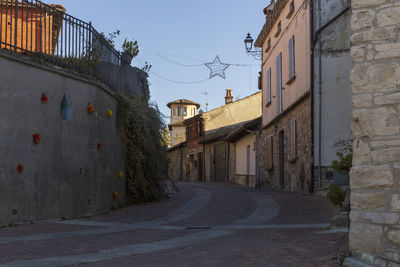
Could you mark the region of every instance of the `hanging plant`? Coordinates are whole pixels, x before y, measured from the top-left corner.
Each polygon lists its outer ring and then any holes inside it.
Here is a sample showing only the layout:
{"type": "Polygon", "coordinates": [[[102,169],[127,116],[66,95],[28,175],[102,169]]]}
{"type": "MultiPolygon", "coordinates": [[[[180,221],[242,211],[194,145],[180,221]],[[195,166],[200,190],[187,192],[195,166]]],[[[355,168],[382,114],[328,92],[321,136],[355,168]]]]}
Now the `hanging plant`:
{"type": "Polygon", "coordinates": [[[122,179],[123,177],[123,172],[121,171],[119,171],[118,174],[119,179],[122,179]]]}
{"type": "Polygon", "coordinates": [[[97,149],[100,150],[101,150],[102,146],[102,142],[100,140],[97,144],[97,149]]]}
{"type": "Polygon", "coordinates": [[[113,192],[113,200],[117,200],[119,196],[118,192],[113,192]]]}
{"type": "Polygon", "coordinates": [[[88,103],[87,107],[87,111],[90,115],[91,114],[95,111],[94,105],[93,105],[89,103],[88,103]]]}
{"type": "Polygon", "coordinates": [[[33,140],[34,144],[39,144],[41,139],[41,135],[39,133],[35,133],[31,136],[33,136],[33,140]]]}
{"type": "Polygon", "coordinates": [[[47,96],[45,93],[42,93],[41,97],[41,101],[43,104],[47,102],[48,101],[48,97],[47,96]]]}
{"type": "Polygon", "coordinates": [[[107,117],[110,118],[111,118],[113,113],[111,109],[108,109],[107,112],[107,117]]]}
{"type": "Polygon", "coordinates": [[[22,174],[24,170],[24,168],[22,164],[18,164],[17,169],[18,173],[22,174]]]}

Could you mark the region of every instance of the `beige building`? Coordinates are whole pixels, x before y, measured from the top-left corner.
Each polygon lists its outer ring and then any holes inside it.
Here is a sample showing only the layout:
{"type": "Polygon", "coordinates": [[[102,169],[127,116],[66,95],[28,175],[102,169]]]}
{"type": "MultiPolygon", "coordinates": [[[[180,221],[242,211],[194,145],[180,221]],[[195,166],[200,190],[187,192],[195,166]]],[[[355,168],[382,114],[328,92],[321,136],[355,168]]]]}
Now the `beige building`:
{"type": "Polygon", "coordinates": [[[167,107],[171,109],[170,118],[169,130],[170,136],[170,143],[172,147],[176,145],[185,141],[186,139],[186,128],[183,123],[184,120],[193,117],[197,115],[197,109],[200,108],[200,104],[186,99],[180,99],[171,102],[167,104],[167,107]]]}
{"type": "MultiPolygon", "coordinates": [[[[208,182],[217,181],[233,181],[236,170],[236,152],[234,144],[230,144],[226,139],[230,134],[241,127],[245,124],[261,116],[261,108],[262,96],[261,92],[256,93],[242,99],[232,102],[231,91],[227,89],[226,104],[220,107],[203,114],[205,131],[203,140],[201,142],[204,146],[204,180],[208,182]]],[[[254,148],[254,144],[251,146],[254,148]]],[[[247,144],[246,149],[247,152],[247,144]]]]}

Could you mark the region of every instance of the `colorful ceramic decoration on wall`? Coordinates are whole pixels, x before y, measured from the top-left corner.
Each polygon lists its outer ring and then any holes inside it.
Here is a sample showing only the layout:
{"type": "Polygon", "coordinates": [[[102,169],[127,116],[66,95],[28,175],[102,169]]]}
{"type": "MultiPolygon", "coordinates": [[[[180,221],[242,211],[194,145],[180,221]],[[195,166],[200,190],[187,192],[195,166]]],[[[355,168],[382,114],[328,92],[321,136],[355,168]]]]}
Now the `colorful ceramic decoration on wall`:
{"type": "Polygon", "coordinates": [[[123,172],[122,171],[118,171],[118,176],[121,180],[123,177],[123,172]]]}
{"type": "Polygon", "coordinates": [[[118,192],[113,192],[113,200],[117,200],[119,196],[118,192]]]}
{"type": "Polygon", "coordinates": [[[33,140],[34,144],[39,144],[41,139],[41,135],[39,133],[35,133],[31,136],[33,136],[33,140]]]}
{"type": "Polygon", "coordinates": [[[41,101],[43,104],[47,102],[48,101],[48,97],[47,96],[45,93],[42,93],[41,97],[41,101]]]}
{"type": "Polygon", "coordinates": [[[108,109],[107,112],[107,117],[110,118],[111,118],[113,113],[111,109],[108,109]]]}
{"type": "Polygon", "coordinates": [[[100,150],[101,150],[102,146],[102,142],[100,140],[97,144],[97,149],[100,150]]]}
{"type": "Polygon", "coordinates": [[[90,114],[92,114],[95,110],[94,106],[92,104],[88,103],[87,108],[87,112],[90,114]]]}
{"type": "Polygon", "coordinates": [[[22,164],[18,164],[17,169],[18,173],[22,174],[24,170],[24,168],[22,164]]]}

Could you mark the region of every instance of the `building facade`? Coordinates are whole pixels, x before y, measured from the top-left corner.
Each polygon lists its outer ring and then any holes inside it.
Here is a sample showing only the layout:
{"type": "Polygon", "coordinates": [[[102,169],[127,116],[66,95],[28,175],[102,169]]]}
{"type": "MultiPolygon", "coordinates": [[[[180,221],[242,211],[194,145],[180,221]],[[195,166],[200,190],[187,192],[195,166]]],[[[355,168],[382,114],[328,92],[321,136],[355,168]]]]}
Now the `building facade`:
{"type": "Polygon", "coordinates": [[[348,39],[349,29],[349,6],[347,1],[325,0],[327,1],[280,0],[274,1],[264,9],[266,22],[254,45],[262,49],[262,59],[261,84],[263,95],[262,124],[258,141],[258,173],[261,185],[284,190],[308,192],[325,188],[331,183],[341,179],[332,179],[340,175],[329,168],[336,155],[337,149],[334,144],[341,140],[351,140],[349,113],[351,109],[349,90],[349,72],[351,65],[349,54],[350,43],[348,39]]]}
{"type": "Polygon", "coordinates": [[[172,147],[176,145],[185,141],[186,137],[186,128],[183,122],[184,120],[192,117],[197,115],[197,109],[200,108],[200,104],[186,99],[180,99],[171,102],[167,104],[167,107],[171,109],[170,118],[169,130],[170,134],[170,143],[172,147]]]}

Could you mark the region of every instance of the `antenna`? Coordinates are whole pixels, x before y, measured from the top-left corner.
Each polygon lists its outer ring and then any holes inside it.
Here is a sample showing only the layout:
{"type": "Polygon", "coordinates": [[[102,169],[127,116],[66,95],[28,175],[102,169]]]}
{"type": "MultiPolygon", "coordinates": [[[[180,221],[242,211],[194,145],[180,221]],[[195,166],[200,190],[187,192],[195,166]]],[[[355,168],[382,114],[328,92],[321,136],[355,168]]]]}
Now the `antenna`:
{"type": "Polygon", "coordinates": [[[204,95],[205,95],[206,99],[206,113],[208,110],[208,104],[209,106],[208,101],[208,93],[209,92],[205,91],[201,93],[204,95]]]}

